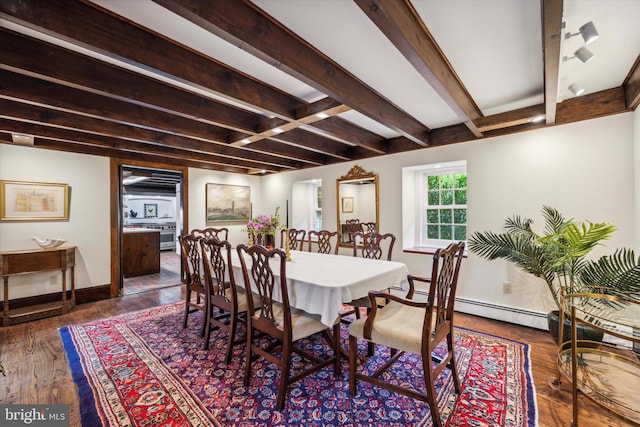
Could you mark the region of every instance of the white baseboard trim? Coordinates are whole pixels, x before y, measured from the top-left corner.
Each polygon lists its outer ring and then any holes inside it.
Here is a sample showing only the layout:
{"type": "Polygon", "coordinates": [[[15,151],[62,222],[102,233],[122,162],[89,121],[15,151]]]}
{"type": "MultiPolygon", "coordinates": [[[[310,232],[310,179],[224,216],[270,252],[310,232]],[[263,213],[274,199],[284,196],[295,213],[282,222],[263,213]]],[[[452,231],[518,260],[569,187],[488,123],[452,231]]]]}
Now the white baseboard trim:
{"type": "Polygon", "coordinates": [[[479,301],[463,298],[456,298],[456,311],[501,321],[530,327],[543,330],[548,330],[547,321],[547,314],[539,312],[479,301]]]}

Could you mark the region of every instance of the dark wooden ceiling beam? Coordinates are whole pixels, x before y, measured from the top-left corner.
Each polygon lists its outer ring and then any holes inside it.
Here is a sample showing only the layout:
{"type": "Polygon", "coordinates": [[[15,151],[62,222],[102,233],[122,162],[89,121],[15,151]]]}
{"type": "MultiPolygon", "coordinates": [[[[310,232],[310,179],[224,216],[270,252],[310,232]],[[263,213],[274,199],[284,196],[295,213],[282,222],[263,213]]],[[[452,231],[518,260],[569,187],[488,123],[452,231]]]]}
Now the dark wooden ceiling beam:
{"type": "Polygon", "coordinates": [[[384,0],[354,0],[357,4],[385,35],[465,124],[475,136],[481,137],[482,133],[476,126],[474,122],[483,116],[480,110],[440,48],[409,0],[388,1],[384,0]]]}
{"type": "Polygon", "coordinates": [[[428,144],[428,128],[417,120],[398,108],[305,41],[276,21],[252,3],[246,0],[238,1],[203,2],[195,0],[154,0],[155,2],[216,35],[270,63],[334,99],[389,127],[423,147],[428,144]]]}
{"type": "Polygon", "coordinates": [[[339,158],[345,161],[350,160],[355,160],[349,146],[318,135],[314,133],[298,128],[285,133],[274,136],[271,139],[302,148],[305,148],[322,154],[339,158]]]}
{"type": "Polygon", "coordinates": [[[270,166],[265,163],[259,163],[237,160],[230,164],[229,158],[211,154],[198,153],[171,147],[138,141],[134,141],[80,131],[60,128],[47,125],[19,121],[6,118],[0,116],[0,130],[7,132],[27,134],[42,138],[74,142],[103,147],[114,148],[122,151],[138,153],[138,155],[152,155],[164,158],[165,162],[170,162],[176,159],[191,161],[197,161],[214,165],[231,165],[238,168],[244,169],[245,173],[252,169],[263,169],[269,172],[281,172],[283,168],[270,166]]]}
{"type": "Polygon", "coordinates": [[[545,116],[546,112],[546,108],[545,104],[541,104],[532,106],[484,117],[476,120],[476,125],[483,133],[497,129],[515,126],[530,122],[534,119],[545,116]]]}
{"type": "MultiPolygon", "coordinates": [[[[338,135],[344,141],[350,141],[356,145],[370,150],[378,154],[385,154],[390,153],[389,149],[389,145],[384,138],[372,132],[364,130],[358,126],[354,125],[338,116],[334,116],[315,123],[313,127],[315,132],[321,132],[327,135],[338,135]]],[[[415,149],[415,144],[413,144],[415,149]]]]}
{"type": "Polygon", "coordinates": [[[556,124],[564,124],[622,113],[630,110],[626,107],[625,92],[622,87],[619,87],[565,100],[561,103],[559,103],[557,109],[556,124]]]}
{"type": "Polygon", "coordinates": [[[556,120],[556,110],[559,79],[560,53],[562,34],[563,0],[542,0],[541,4],[543,47],[544,75],[544,100],[545,106],[546,124],[551,125],[555,124],[556,120]]]}
{"type": "MultiPolygon", "coordinates": [[[[284,169],[297,169],[301,166],[299,161],[288,158],[272,156],[262,153],[248,152],[229,145],[212,143],[181,136],[169,133],[165,133],[141,127],[103,120],[96,118],[50,109],[40,106],[27,104],[11,100],[0,98],[0,117],[35,123],[40,123],[72,130],[137,141],[144,143],[169,147],[206,154],[214,154],[226,158],[230,164],[237,162],[252,162],[251,168],[257,168],[267,165],[284,169]]],[[[320,165],[318,161],[313,165],[320,165]]]]}
{"type": "Polygon", "coordinates": [[[628,109],[633,110],[637,108],[640,104],[640,54],[639,54],[630,71],[624,81],[622,86],[624,88],[626,104],[628,109]]]}

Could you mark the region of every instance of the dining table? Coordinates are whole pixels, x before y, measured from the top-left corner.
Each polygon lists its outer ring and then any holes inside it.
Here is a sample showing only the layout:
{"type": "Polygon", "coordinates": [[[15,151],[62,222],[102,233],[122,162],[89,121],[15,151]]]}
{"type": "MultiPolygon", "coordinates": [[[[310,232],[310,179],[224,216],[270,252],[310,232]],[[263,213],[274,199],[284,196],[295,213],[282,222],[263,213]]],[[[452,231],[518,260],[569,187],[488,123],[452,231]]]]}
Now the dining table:
{"type": "MultiPolygon", "coordinates": [[[[289,302],[292,307],[303,310],[308,313],[319,315],[322,323],[330,327],[334,324],[340,313],[344,304],[368,295],[369,291],[380,291],[393,287],[406,288],[408,270],[406,265],[400,262],[340,255],[290,250],[290,258],[286,266],[287,287],[289,302]]],[[[234,250],[232,254],[232,265],[237,285],[246,288],[238,253],[234,250]]],[[[280,258],[274,256],[271,267],[278,280],[280,258]]],[[[273,299],[280,300],[279,286],[273,299]]],[[[249,256],[247,260],[247,266],[251,266],[249,256]]]]}

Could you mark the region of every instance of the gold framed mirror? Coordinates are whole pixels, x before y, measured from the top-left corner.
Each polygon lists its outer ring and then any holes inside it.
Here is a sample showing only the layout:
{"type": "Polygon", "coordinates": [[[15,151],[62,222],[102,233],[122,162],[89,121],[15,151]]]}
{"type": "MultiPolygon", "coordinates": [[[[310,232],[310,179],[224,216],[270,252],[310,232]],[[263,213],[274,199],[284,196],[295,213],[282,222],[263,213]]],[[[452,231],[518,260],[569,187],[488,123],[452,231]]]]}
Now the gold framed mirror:
{"type": "Polygon", "coordinates": [[[337,230],[341,235],[342,241],[341,246],[353,246],[353,241],[352,235],[358,231],[379,231],[379,206],[378,175],[367,171],[356,165],[345,175],[336,180],[336,192],[337,230]]]}

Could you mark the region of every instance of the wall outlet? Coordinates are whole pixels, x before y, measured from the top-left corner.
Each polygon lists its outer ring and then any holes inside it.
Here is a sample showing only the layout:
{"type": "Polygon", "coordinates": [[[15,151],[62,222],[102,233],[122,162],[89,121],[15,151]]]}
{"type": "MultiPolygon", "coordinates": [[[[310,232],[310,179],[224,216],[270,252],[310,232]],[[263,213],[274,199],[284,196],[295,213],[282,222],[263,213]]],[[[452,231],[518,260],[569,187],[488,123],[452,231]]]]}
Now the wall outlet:
{"type": "Polygon", "coordinates": [[[512,284],[509,282],[503,282],[503,293],[511,293],[512,291],[512,284]]]}
{"type": "Polygon", "coordinates": [[[53,275],[49,277],[49,281],[51,286],[60,286],[60,280],[59,275],[53,275]]]}

